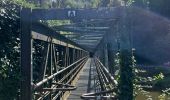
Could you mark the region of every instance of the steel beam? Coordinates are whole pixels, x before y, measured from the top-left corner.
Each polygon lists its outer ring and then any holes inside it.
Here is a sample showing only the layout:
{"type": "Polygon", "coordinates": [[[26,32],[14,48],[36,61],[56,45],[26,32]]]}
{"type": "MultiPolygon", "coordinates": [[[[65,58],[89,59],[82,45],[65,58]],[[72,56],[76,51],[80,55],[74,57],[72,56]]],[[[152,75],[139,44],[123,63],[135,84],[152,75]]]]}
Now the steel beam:
{"type": "Polygon", "coordinates": [[[87,43],[91,42],[89,43],[94,42],[92,43],[99,41],[97,40],[87,40],[84,39],[80,40],[75,40],[75,42],[89,42],[87,43]]]}
{"type": "Polygon", "coordinates": [[[71,34],[76,35],[104,35],[106,33],[98,32],[100,33],[90,32],[79,33],[73,32],[75,33],[71,33],[67,34],[69,33],[65,34],[61,34],[63,35],[67,35],[71,34]]]}
{"type": "Polygon", "coordinates": [[[32,100],[32,47],[31,30],[31,11],[33,10],[29,9],[22,9],[21,12],[21,100],[32,100]]]}
{"type": "Polygon", "coordinates": [[[74,24],[70,24],[66,25],[54,26],[52,27],[55,27],[57,29],[80,29],[85,30],[83,29],[90,30],[107,30],[111,27],[107,26],[99,26],[101,27],[97,26],[77,26],[74,24]]]}
{"type": "Polygon", "coordinates": [[[33,12],[32,17],[33,15],[34,20],[61,20],[78,19],[115,19],[120,18],[120,15],[121,17],[124,9],[124,7],[113,7],[111,8],[98,8],[82,9],[73,9],[69,8],[61,9],[34,9],[33,12]]]}
{"type": "Polygon", "coordinates": [[[60,31],[71,32],[84,33],[92,32],[97,33],[104,33],[108,30],[92,30],[82,29],[78,29],[68,28],[64,28],[52,27],[55,31],[60,31]]]}
{"type": "Polygon", "coordinates": [[[79,47],[77,48],[82,48],[82,47],[70,40],[58,33],[52,29],[40,23],[36,22],[37,23],[33,23],[32,26],[32,30],[33,30],[32,34],[34,39],[45,40],[47,40],[48,37],[52,37],[57,40],[62,41],[60,43],[70,44],[79,47]]]}

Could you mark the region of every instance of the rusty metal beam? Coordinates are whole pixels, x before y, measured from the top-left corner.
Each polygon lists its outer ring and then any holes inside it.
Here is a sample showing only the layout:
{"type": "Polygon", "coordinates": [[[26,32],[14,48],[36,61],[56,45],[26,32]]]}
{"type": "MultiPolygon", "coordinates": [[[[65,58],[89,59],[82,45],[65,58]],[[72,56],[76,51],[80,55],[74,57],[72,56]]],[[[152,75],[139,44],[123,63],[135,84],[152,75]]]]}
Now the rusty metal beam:
{"type": "Polygon", "coordinates": [[[32,100],[32,73],[33,75],[32,68],[32,47],[31,30],[31,18],[30,13],[31,15],[31,9],[22,9],[21,12],[21,98],[19,99],[24,100],[32,100]]]}
{"type": "Polygon", "coordinates": [[[102,7],[104,8],[98,8],[82,9],[73,9],[69,8],[61,9],[34,9],[32,14],[33,18],[33,20],[61,20],[78,19],[115,19],[120,18],[120,15],[121,17],[124,9],[123,7],[118,7],[106,8],[102,7]]]}
{"type": "Polygon", "coordinates": [[[73,47],[71,48],[76,47],[77,49],[81,49],[80,48],[85,50],[85,48],[84,48],[72,41],[63,36],[52,29],[40,23],[36,22],[37,23],[33,23],[32,26],[32,32],[33,30],[32,34],[32,38],[44,41],[49,42],[48,39],[50,37],[54,38],[53,39],[53,43],[62,45],[64,46],[69,45],[69,47],[73,47]]]}

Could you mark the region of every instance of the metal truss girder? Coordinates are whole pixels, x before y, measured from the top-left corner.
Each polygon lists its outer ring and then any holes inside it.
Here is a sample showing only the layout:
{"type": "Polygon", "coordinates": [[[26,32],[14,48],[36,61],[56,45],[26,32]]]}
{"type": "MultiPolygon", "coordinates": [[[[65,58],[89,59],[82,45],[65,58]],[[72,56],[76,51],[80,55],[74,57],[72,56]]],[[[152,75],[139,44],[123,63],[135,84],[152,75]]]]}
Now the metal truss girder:
{"type": "Polygon", "coordinates": [[[99,40],[103,37],[99,37],[95,36],[97,37],[80,37],[77,39],[89,40],[99,40]]]}
{"type": "Polygon", "coordinates": [[[53,27],[57,28],[61,28],[74,29],[83,29],[96,30],[108,30],[110,28],[107,26],[76,26],[73,24],[68,24],[68,25],[54,26],[53,27]]]}
{"type": "Polygon", "coordinates": [[[98,36],[103,36],[105,34],[103,33],[95,33],[89,32],[91,33],[87,32],[89,33],[64,33],[60,35],[62,35],[66,36],[64,35],[68,36],[66,35],[70,36],[68,35],[76,36],[80,36],[91,35],[95,37],[98,36]]]}
{"type": "Polygon", "coordinates": [[[116,19],[121,17],[123,13],[124,9],[123,7],[118,7],[106,8],[102,7],[104,8],[98,8],[82,9],[73,9],[69,8],[61,9],[34,9],[32,14],[33,18],[33,20],[60,20],[77,19],[116,19]]]}
{"type": "Polygon", "coordinates": [[[72,45],[69,47],[73,47],[73,46],[80,49],[81,48],[83,48],[81,46],[70,40],[58,33],[52,29],[40,23],[37,22],[32,24],[32,30],[35,31],[31,33],[33,33],[32,36],[34,39],[38,39],[47,41],[48,36],[49,37],[53,37],[55,40],[54,39],[55,43],[60,44],[65,46],[69,44],[70,45],[72,45]]]}
{"type": "Polygon", "coordinates": [[[87,46],[97,45],[97,43],[78,43],[81,45],[89,45],[87,46]]]}
{"type": "Polygon", "coordinates": [[[52,38],[52,39],[51,41],[51,37],[38,33],[37,33],[33,31],[32,34],[32,38],[35,39],[44,41],[49,42],[53,41],[52,42],[52,43],[64,46],[68,46],[68,47],[77,49],[82,50],[84,49],[81,49],[81,48],[68,43],[62,41],[58,39],[52,38]]]}
{"type": "Polygon", "coordinates": [[[76,29],[64,28],[52,27],[55,31],[59,31],[72,32],[85,33],[91,32],[98,33],[103,33],[107,31],[108,30],[92,30],[80,29],[76,29]]]}
{"type": "Polygon", "coordinates": [[[86,34],[82,36],[87,37],[94,37],[99,36],[103,36],[105,34],[86,34]]]}
{"type": "Polygon", "coordinates": [[[94,20],[88,20],[80,22],[70,23],[72,24],[61,25],[61,27],[67,27],[71,26],[84,27],[95,27],[93,26],[98,27],[110,27],[110,24],[108,23],[112,23],[116,21],[117,19],[112,20],[114,19],[106,19],[102,20],[104,19],[100,20],[96,20],[92,19],[94,20]]]}

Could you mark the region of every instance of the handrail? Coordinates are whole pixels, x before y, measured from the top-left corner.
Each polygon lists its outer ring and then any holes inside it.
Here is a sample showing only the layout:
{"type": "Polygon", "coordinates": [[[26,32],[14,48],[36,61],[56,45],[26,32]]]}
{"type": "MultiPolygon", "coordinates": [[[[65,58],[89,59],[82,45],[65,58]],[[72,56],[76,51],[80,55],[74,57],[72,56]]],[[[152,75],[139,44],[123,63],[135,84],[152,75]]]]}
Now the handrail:
{"type": "MultiPolygon", "coordinates": [[[[100,59],[95,58],[96,68],[99,79],[100,82],[102,80],[100,79],[101,77],[103,81],[101,82],[100,83],[102,87],[100,88],[102,88],[105,83],[106,81],[106,83],[110,82],[109,83],[112,87],[113,85],[117,86],[118,83],[117,82],[114,78],[109,72],[106,68],[99,60],[100,59]]],[[[105,100],[109,100],[107,99],[111,100],[109,99],[113,100],[116,100],[116,96],[113,95],[112,92],[113,94],[116,90],[115,89],[110,87],[111,88],[107,88],[107,87],[103,89],[99,92],[93,93],[87,93],[82,95],[81,98],[84,99],[90,99],[105,100]],[[111,95],[105,95],[108,94],[111,93],[111,95]]]]}
{"type": "Polygon", "coordinates": [[[33,86],[33,89],[37,89],[39,87],[43,84],[47,82],[58,75],[70,68],[79,62],[85,59],[87,57],[83,57],[83,58],[77,61],[65,68],[61,70],[46,78],[39,82],[33,86]]]}
{"type": "Polygon", "coordinates": [[[80,61],[76,66],[78,67],[73,67],[75,68],[70,71],[69,72],[67,75],[70,73],[74,74],[70,76],[72,77],[68,79],[70,80],[67,80],[66,84],[64,81],[66,78],[65,76],[63,80],[63,78],[59,80],[59,81],[55,83],[55,82],[51,84],[57,84],[54,86],[50,88],[52,89],[48,88],[44,88],[45,92],[43,95],[44,96],[42,96],[36,100],[42,100],[44,98],[51,92],[59,91],[52,100],[56,100],[56,99],[62,92],[75,90],[76,87],[74,88],[75,87],[71,88],[58,88],[58,85],[59,87],[62,83],[63,87],[65,84],[65,87],[70,84],[71,81],[79,71],[82,67],[80,66],[83,66],[85,64],[87,57],[85,57],[85,59],[80,61]],[[75,70],[77,71],[73,73],[74,70],[75,70]]]}
{"type": "Polygon", "coordinates": [[[98,100],[109,99],[113,100],[117,98],[114,96],[98,96],[96,95],[100,95],[108,93],[111,93],[115,91],[114,89],[111,90],[104,91],[93,93],[87,93],[82,95],[81,98],[84,99],[97,99],[98,100]]]}
{"type": "Polygon", "coordinates": [[[67,91],[74,90],[78,87],[72,85],[60,83],[52,83],[60,86],[64,86],[64,88],[43,88],[43,91],[55,91],[53,90],[62,91],[67,91]]]}
{"type": "Polygon", "coordinates": [[[118,83],[114,78],[109,72],[106,68],[100,61],[99,59],[96,59],[100,64],[102,67],[100,68],[104,68],[103,69],[107,75],[108,76],[110,76],[107,78],[111,78],[110,79],[116,86],[118,83]]]}
{"type": "Polygon", "coordinates": [[[66,88],[43,88],[43,91],[55,91],[53,90],[60,91],[69,91],[74,90],[78,87],[73,86],[72,87],[66,88]]]}

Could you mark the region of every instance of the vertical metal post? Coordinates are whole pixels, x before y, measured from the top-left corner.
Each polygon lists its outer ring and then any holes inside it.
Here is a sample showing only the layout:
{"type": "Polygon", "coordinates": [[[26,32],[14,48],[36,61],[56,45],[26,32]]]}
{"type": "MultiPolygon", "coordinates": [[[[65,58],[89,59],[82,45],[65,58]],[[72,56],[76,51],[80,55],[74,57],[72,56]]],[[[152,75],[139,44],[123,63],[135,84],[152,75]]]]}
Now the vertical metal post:
{"type": "Polygon", "coordinates": [[[78,49],[76,49],[76,54],[75,52],[76,56],[76,60],[78,60],[78,49]]]}
{"type": "Polygon", "coordinates": [[[70,48],[69,53],[69,59],[71,65],[73,62],[73,48],[70,48]]]}
{"type": "Polygon", "coordinates": [[[28,8],[28,9],[23,8],[21,11],[21,100],[32,100],[32,45],[31,28],[31,14],[32,10],[28,8]]]}
{"type": "Polygon", "coordinates": [[[56,48],[57,50],[56,54],[57,58],[56,57],[57,64],[58,66],[59,56],[59,46],[57,44],[56,48]]]}
{"type": "Polygon", "coordinates": [[[64,47],[64,67],[68,66],[67,65],[67,47],[64,47]]]}
{"type": "Polygon", "coordinates": [[[84,51],[82,51],[82,57],[84,57],[84,51]]]}
{"type": "Polygon", "coordinates": [[[71,48],[67,47],[67,57],[68,63],[67,61],[67,66],[70,65],[70,49],[71,48]]]}
{"type": "Polygon", "coordinates": [[[77,61],[79,58],[79,52],[78,48],[76,53],[77,57],[77,61]]]}
{"type": "Polygon", "coordinates": [[[58,65],[61,66],[62,66],[62,47],[60,46],[58,46],[58,65]]]}
{"type": "Polygon", "coordinates": [[[73,57],[72,58],[74,63],[75,61],[75,48],[73,48],[73,57]]]}
{"type": "Polygon", "coordinates": [[[104,51],[105,62],[104,60],[106,68],[108,69],[108,47],[106,42],[105,46],[104,51]]]}
{"type": "Polygon", "coordinates": [[[80,59],[82,57],[81,52],[82,54],[82,50],[80,50],[80,59]]]}
{"type": "Polygon", "coordinates": [[[65,67],[65,61],[66,63],[65,58],[65,47],[61,46],[62,48],[62,59],[61,57],[62,61],[62,67],[65,67]]]}
{"type": "MultiPolygon", "coordinates": [[[[49,60],[49,75],[52,75],[53,73],[53,46],[52,39],[51,37],[50,47],[49,60]]],[[[53,87],[52,86],[52,80],[50,80],[49,83],[49,88],[53,87]]],[[[50,92],[49,97],[49,98],[47,99],[52,100],[52,92],[50,92]]]]}
{"type": "Polygon", "coordinates": [[[81,50],[81,59],[83,56],[83,50],[81,50]]]}
{"type": "Polygon", "coordinates": [[[80,59],[80,50],[78,50],[78,59],[80,59]]]}
{"type": "Polygon", "coordinates": [[[75,51],[75,62],[77,59],[77,53],[78,53],[76,48],[75,51]]]}

